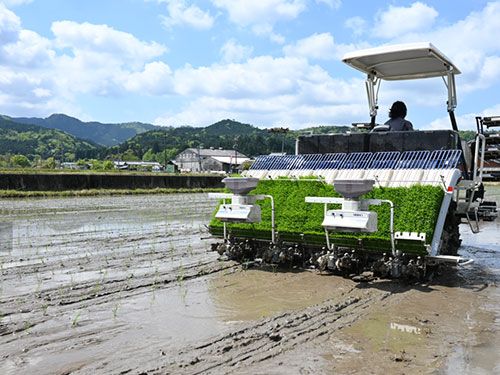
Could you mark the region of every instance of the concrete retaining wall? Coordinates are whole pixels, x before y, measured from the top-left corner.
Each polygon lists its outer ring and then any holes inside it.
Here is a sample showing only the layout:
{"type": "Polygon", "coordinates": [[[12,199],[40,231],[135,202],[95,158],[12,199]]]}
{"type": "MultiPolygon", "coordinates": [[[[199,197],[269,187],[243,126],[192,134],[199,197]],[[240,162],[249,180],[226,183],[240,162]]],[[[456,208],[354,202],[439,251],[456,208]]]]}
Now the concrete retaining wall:
{"type": "Polygon", "coordinates": [[[94,174],[68,174],[59,173],[55,174],[0,174],[0,190],[51,191],[75,190],[88,189],[138,189],[161,188],[218,188],[225,187],[220,176],[171,175],[116,175],[94,174]]]}

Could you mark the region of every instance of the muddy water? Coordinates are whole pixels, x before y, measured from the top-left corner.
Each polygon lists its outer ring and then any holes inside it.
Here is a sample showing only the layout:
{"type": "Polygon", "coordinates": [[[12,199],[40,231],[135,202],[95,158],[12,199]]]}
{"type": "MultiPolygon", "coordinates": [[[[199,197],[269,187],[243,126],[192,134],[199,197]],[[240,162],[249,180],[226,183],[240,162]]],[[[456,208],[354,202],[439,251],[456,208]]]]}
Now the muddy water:
{"type": "MultiPolygon", "coordinates": [[[[472,339],[460,342],[454,348],[447,360],[443,370],[440,374],[452,375],[457,374],[472,374],[476,375],[491,374],[500,374],[500,240],[500,219],[494,222],[485,223],[480,227],[481,233],[473,234],[468,226],[461,225],[462,240],[461,255],[476,259],[476,266],[462,269],[457,273],[468,283],[480,281],[484,284],[477,292],[477,304],[467,317],[466,321],[470,331],[473,335],[472,339]]],[[[485,199],[497,202],[500,207],[500,186],[487,186],[485,199]]]]}
{"type": "MultiPolygon", "coordinates": [[[[243,267],[230,262],[219,262],[215,253],[209,251],[211,242],[204,228],[215,204],[203,194],[190,195],[80,198],[0,201],[0,272],[0,374],[185,373],[246,374],[324,373],[329,374],[487,374],[500,373],[500,300],[499,221],[483,224],[481,234],[472,234],[465,224],[461,226],[463,243],[459,254],[476,258],[476,264],[457,270],[446,270],[427,284],[410,285],[397,281],[380,280],[369,283],[356,283],[348,279],[306,271],[243,267]]],[[[500,201],[500,185],[486,189],[492,200],[500,201]]]]}
{"type": "Polygon", "coordinates": [[[211,297],[219,317],[226,322],[239,322],[270,317],[288,311],[302,309],[308,306],[316,304],[343,294],[352,287],[351,282],[341,278],[333,278],[328,275],[320,275],[315,272],[305,271],[281,270],[277,271],[270,268],[258,270],[251,269],[235,275],[224,275],[213,280],[211,297]]]}
{"type": "Polygon", "coordinates": [[[215,254],[208,251],[210,244],[204,228],[214,206],[205,194],[188,195],[19,200],[0,201],[2,232],[0,295],[0,373],[45,373],[81,371],[87,374],[98,368],[111,370],[119,368],[122,361],[127,369],[132,355],[147,360],[181,349],[183,341],[193,341],[216,334],[222,329],[209,296],[207,280],[192,278],[198,274],[209,274],[219,267],[215,254]]]}

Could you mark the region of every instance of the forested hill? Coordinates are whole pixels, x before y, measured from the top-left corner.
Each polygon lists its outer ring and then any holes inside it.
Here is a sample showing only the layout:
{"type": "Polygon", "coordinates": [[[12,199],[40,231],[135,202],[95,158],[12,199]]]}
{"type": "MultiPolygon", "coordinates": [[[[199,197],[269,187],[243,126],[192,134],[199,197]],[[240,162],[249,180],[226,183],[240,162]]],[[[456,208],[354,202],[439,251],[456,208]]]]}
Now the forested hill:
{"type": "Polygon", "coordinates": [[[137,122],[110,124],[95,122],[83,122],[78,119],[62,114],[54,114],[44,119],[40,118],[16,118],[6,117],[15,122],[40,126],[53,129],[58,129],[81,138],[91,140],[96,143],[106,146],[111,146],[119,144],[133,137],[137,134],[154,129],[159,128],[153,125],[137,122]]]}
{"type": "Polygon", "coordinates": [[[80,157],[101,159],[110,158],[136,158],[146,160],[164,160],[165,154],[168,160],[174,158],[176,154],[189,147],[216,148],[231,149],[235,148],[242,153],[251,157],[274,152],[281,152],[284,137],[284,151],[292,155],[295,151],[295,141],[298,134],[311,133],[346,132],[350,127],[339,127],[333,126],[309,128],[301,131],[292,131],[285,135],[281,134],[270,133],[265,129],[258,128],[249,124],[245,124],[232,120],[223,120],[209,126],[200,128],[191,126],[158,128],[151,131],[139,134],[117,146],[96,150],[90,150],[80,155],[80,157]]]}
{"type": "Polygon", "coordinates": [[[0,154],[20,154],[32,159],[39,156],[45,159],[56,156],[60,160],[64,152],[64,160],[73,160],[77,151],[83,152],[94,149],[99,146],[92,141],[84,140],[56,129],[50,129],[34,125],[22,124],[12,121],[7,118],[0,116],[0,154]]]}

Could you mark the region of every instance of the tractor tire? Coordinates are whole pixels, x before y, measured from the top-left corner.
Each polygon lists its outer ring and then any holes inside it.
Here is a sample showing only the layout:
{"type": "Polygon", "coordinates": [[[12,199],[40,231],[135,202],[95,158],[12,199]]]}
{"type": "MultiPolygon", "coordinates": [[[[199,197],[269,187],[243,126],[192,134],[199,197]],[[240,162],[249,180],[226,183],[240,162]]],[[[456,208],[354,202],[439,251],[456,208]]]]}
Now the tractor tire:
{"type": "Polygon", "coordinates": [[[461,220],[456,214],[456,202],[452,201],[450,205],[444,225],[441,240],[441,247],[440,254],[445,255],[457,255],[461,242],[459,229],[459,225],[461,220]]]}

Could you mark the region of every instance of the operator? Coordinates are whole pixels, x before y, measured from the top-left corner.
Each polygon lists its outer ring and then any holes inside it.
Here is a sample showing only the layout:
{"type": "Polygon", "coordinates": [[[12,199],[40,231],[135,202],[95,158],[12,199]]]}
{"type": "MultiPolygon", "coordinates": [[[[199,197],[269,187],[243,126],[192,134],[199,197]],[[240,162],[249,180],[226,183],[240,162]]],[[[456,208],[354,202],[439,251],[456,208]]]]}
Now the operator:
{"type": "Polygon", "coordinates": [[[389,131],[410,131],[414,130],[411,122],[404,119],[407,113],[407,108],[403,101],[397,101],[393,103],[393,104],[390,110],[389,115],[390,119],[384,124],[389,126],[389,131]]]}

